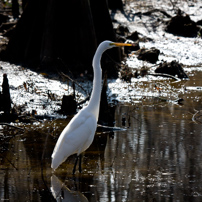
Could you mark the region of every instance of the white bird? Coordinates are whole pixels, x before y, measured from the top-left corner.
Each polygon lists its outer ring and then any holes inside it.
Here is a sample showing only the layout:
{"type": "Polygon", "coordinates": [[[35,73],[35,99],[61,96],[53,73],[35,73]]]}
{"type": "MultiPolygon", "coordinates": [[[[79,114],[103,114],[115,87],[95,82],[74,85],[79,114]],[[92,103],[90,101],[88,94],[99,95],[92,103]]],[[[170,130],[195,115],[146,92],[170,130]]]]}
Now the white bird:
{"type": "Polygon", "coordinates": [[[113,42],[109,41],[103,41],[97,49],[93,59],[93,67],[94,73],[93,88],[90,100],[88,105],[81,110],[73,117],[69,123],[64,129],[59,137],[54,149],[52,156],[52,162],[51,166],[53,170],[57,169],[59,165],[65,161],[69,156],[73,154],[77,154],[77,156],[73,171],[73,175],[75,172],[79,155],[80,157],[79,170],[81,173],[81,158],[80,154],[84,151],[90,146],[93,141],[95,133],[97,126],[98,117],[99,113],[100,101],[101,92],[102,72],[100,62],[103,52],[111,48],[115,47],[128,46],[132,46],[132,44],[118,43],[113,42]]]}

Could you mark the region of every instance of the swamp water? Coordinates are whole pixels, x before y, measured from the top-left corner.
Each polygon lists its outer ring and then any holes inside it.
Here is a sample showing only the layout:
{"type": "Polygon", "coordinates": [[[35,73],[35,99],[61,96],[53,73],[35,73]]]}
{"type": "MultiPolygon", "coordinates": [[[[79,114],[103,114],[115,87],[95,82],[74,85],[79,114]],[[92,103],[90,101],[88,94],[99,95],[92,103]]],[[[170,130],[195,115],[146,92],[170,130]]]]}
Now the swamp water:
{"type": "MultiPolygon", "coordinates": [[[[76,156],[71,157],[56,170],[54,175],[50,167],[52,151],[60,133],[69,120],[55,120],[34,125],[25,125],[25,132],[5,126],[1,127],[0,134],[0,201],[7,201],[89,201],[110,202],[177,201],[198,202],[202,201],[202,114],[202,103],[201,38],[192,39],[173,36],[164,32],[158,22],[161,17],[160,15],[142,16],[134,15],[139,11],[138,7],[130,5],[124,16],[121,12],[113,17],[122,24],[130,26],[130,32],[137,30],[144,35],[155,39],[155,42],[140,43],[141,47],[154,47],[159,48],[161,52],[159,60],[171,61],[176,60],[184,64],[191,80],[175,82],[169,80],[155,79],[148,79],[142,80],[134,79],[131,85],[121,82],[108,83],[111,102],[115,99],[125,103],[116,105],[115,118],[115,126],[125,129],[110,131],[97,130],[93,144],[84,154],[82,164],[83,172],[71,175],[76,156]],[[161,93],[154,88],[156,83],[160,87],[161,93]],[[180,98],[184,99],[182,103],[175,102],[180,98]],[[200,71],[194,70],[194,66],[199,67],[200,71]],[[157,21],[158,27],[154,26],[157,21]]],[[[47,99],[47,93],[55,95],[57,99],[63,95],[67,87],[66,83],[44,78],[45,77],[21,68],[21,72],[17,66],[12,66],[12,71],[9,72],[10,64],[0,62],[2,73],[8,73],[11,94],[14,103],[21,105],[25,103],[30,112],[30,107],[37,108],[37,114],[48,112],[50,114],[58,109],[57,102],[53,105],[53,100],[47,99]]],[[[196,7],[188,6],[189,1],[179,1],[182,5],[178,6],[193,18],[201,19],[201,4],[196,7]]],[[[131,55],[126,63],[133,68],[152,65],[137,60],[135,55],[131,55]]],[[[160,9],[164,9],[173,15],[173,5],[168,6],[163,4],[171,1],[150,1],[160,9]]],[[[145,12],[145,1],[136,1],[140,4],[140,11],[145,12]]],[[[68,88],[67,94],[73,93],[68,88]]],[[[85,98],[79,95],[82,101],[85,98]]]]}
{"type": "MultiPolygon", "coordinates": [[[[78,171],[73,177],[72,172],[75,159],[75,155],[71,157],[56,170],[53,175],[50,167],[51,161],[51,155],[58,136],[64,127],[68,122],[68,120],[55,120],[51,122],[45,122],[38,125],[30,125],[25,126],[25,132],[3,126],[0,135],[1,139],[0,146],[0,197],[1,201],[54,201],[55,197],[59,201],[98,201],[102,202],[115,201],[119,202],[126,201],[140,202],[145,201],[202,201],[202,121],[200,111],[202,108],[202,72],[193,70],[190,74],[190,80],[178,82],[172,84],[175,88],[182,89],[178,96],[184,99],[182,104],[161,99],[153,97],[144,98],[140,101],[129,104],[117,104],[115,114],[115,126],[125,129],[112,131],[106,130],[98,130],[93,143],[90,147],[84,154],[82,162],[83,173],[79,174],[78,171]]],[[[165,80],[165,84],[169,81],[165,80]]]]}

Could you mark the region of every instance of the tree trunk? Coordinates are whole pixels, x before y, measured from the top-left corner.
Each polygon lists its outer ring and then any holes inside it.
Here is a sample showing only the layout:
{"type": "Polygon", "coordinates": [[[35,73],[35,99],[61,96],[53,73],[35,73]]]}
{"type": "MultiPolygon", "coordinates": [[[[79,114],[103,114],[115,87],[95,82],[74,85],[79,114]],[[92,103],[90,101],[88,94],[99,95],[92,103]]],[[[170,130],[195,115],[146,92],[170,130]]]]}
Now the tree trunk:
{"type": "Polygon", "coordinates": [[[11,38],[10,39],[5,53],[2,53],[2,58],[11,62],[25,64],[29,66],[34,66],[38,64],[39,64],[39,54],[41,43],[43,30],[44,12],[46,8],[44,4],[45,3],[40,3],[40,0],[36,1],[34,1],[30,0],[27,4],[25,9],[22,15],[17,24],[14,32],[11,38]]]}
{"type": "MultiPolygon", "coordinates": [[[[115,34],[111,20],[106,0],[90,0],[91,9],[92,13],[95,30],[97,40],[98,44],[105,40],[107,40],[116,41],[116,37],[115,34]]],[[[102,57],[102,66],[103,72],[107,71],[109,76],[115,74],[113,75],[117,75],[117,70],[114,61],[120,61],[120,50],[115,48],[116,49],[111,49],[104,53],[102,57]]]]}
{"type": "Polygon", "coordinates": [[[19,18],[20,13],[19,12],[19,5],[18,0],[12,0],[12,10],[13,18],[15,19],[19,18]]]}
{"type": "Polygon", "coordinates": [[[119,10],[123,11],[123,5],[122,0],[108,0],[108,7],[113,10],[119,9],[119,10]]]}
{"type": "MultiPolygon", "coordinates": [[[[68,0],[70,1],[62,0],[59,3],[55,0],[46,0],[42,1],[38,0],[27,0],[27,2],[23,13],[16,26],[15,32],[10,40],[5,53],[1,53],[1,59],[5,59],[16,63],[20,63],[25,65],[34,67],[47,68],[50,70],[61,70],[65,72],[69,70],[77,74],[87,71],[92,73],[92,59],[95,51],[99,43],[104,40],[116,40],[106,1],[107,0],[68,0]]],[[[119,53],[117,49],[107,53],[111,56],[109,57],[103,56],[104,62],[109,61],[112,59],[119,60],[119,53]]],[[[114,68],[111,72],[116,72],[114,68]]]]}

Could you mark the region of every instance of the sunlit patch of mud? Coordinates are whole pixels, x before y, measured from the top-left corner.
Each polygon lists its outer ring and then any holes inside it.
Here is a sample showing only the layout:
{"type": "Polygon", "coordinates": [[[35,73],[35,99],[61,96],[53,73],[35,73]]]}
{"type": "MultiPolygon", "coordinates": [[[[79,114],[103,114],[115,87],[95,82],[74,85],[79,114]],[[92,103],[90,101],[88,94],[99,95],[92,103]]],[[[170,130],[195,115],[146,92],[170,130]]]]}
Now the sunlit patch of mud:
{"type": "Polygon", "coordinates": [[[179,94],[183,92],[184,90],[184,82],[187,82],[185,81],[181,81],[177,82],[169,79],[162,78],[150,76],[145,76],[147,77],[137,79],[133,78],[131,81],[131,83],[127,83],[118,79],[115,81],[110,81],[108,85],[109,87],[108,93],[110,98],[110,102],[115,102],[115,100],[122,102],[134,104],[137,103],[149,104],[170,101],[174,101],[178,99],[179,99],[179,94]]]}
{"type": "MultiPolygon", "coordinates": [[[[29,113],[31,114],[34,110],[36,114],[41,115],[58,115],[57,111],[61,109],[62,99],[63,95],[68,95],[73,93],[73,89],[71,84],[66,81],[60,81],[57,75],[50,75],[50,76],[45,73],[40,73],[40,74],[20,66],[13,65],[5,62],[0,62],[2,77],[0,77],[0,84],[3,80],[3,73],[7,73],[10,87],[10,92],[13,106],[20,106],[22,111],[25,113],[29,113]]],[[[78,102],[84,99],[84,92],[80,92],[80,91],[76,89],[76,98],[78,102]]]]}
{"type": "MultiPolygon", "coordinates": [[[[160,54],[156,65],[145,61],[138,60],[134,50],[123,63],[130,67],[133,73],[137,70],[139,70],[143,67],[148,68],[148,73],[154,73],[155,69],[160,63],[167,62],[176,61],[180,63],[184,69],[185,73],[191,78],[193,78],[193,72],[202,70],[202,64],[201,60],[202,56],[201,48],[202,41],[201,36],[194,38],[183,37],[175,36],[164,31],[165,24],[168,18],[160,12],[156,12],[149,15],[138,15],[138,12],[143,13],[155,9],[164,10],[171,16],[176,16],[175,8],[179,8],[190,16],[193,21],[201,20],[202,3],[198,1],[194,3],[194,7],[191,2],[177,1],[173,5],[171,1],[163,1],[165,2],[155,1],[147,1],[147,3],[140,1],[136,2],[130,1],[125,4],[124,12],[117,11],[116,13],[111,13],[111,15],[114,20],[114,26],[117,27],[120,25],[127,26],[130,32],[131,33],[137,31],[141,37],[145,36],[152,39],[144,42],[139,42],[140,48],[156,48],[160,50],[160,54]]],[[[158,103],[164,101],[174,101],[181,98],[187,91],[185,90],[199,90],[201,85],[191,88],[189,86],[193,82],[188,82],[188,80],[175,81],[171,79],[166,79],[162,77],[146,76],[147,77],[132,78],[131,82],[127,83],[119,79],[108,82],[109,90],[108,90],[110,102],[114,102],[119,101],[133,104],[138,103],[152,104],[156,102],[158,103]]]]}

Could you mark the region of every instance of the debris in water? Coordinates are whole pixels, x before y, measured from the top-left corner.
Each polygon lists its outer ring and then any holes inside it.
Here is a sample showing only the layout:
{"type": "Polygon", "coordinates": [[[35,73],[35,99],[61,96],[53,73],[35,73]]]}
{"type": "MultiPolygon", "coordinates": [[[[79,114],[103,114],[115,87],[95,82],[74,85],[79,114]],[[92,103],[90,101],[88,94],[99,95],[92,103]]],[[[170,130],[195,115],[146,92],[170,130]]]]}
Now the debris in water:
{"type": "Polygon", "coordinates": [[[181,79],[188,79],[188,77],[186,73],[184,71],[182,67],[178,62],[174,61],[170,62],[171,63],[167,62],[164,62],[159,65],[155,71],[155,73],[162,73],[169,74],[176,77],[176,76],[181,79]]]}

